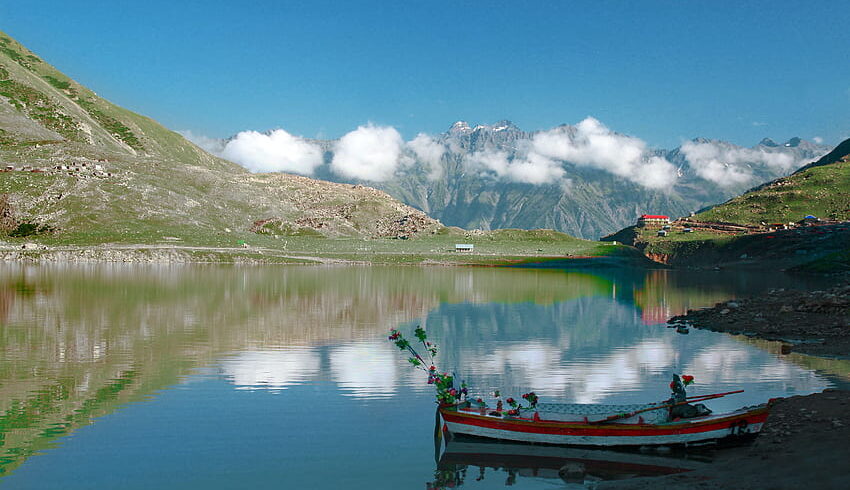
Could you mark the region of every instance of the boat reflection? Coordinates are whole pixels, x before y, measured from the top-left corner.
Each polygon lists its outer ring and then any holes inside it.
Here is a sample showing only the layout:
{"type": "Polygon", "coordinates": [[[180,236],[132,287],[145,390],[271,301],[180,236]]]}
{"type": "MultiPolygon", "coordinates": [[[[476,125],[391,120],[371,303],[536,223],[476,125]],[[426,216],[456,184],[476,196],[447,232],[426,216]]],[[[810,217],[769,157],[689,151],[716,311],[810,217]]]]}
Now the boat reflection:
{"type": "Polygon", "coordinates": [[[518,478],[555,479],[562,481],[571,487],[592,487],[600,481],[626,479],[640,477],[654,477],[687,472],[703,468],[711,462],[711,453],[687,452],[665,454],[564,447],[488,441],[474,438],[456,438],[446,442],[445,449],[438,461],[433,481],[427,482],[426,488],[435,490],[470,485],[470,479],[476,482],[487,480],[486,487],[502,484],[506,486],[514,485],[518,478]]]}

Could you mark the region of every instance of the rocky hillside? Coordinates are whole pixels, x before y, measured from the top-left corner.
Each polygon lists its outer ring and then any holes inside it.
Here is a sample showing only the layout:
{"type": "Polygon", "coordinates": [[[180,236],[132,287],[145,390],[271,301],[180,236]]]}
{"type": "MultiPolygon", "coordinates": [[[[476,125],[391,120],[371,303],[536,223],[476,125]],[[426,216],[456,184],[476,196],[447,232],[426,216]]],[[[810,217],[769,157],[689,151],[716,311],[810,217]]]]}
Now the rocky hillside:
{"type": "Polygon", "coordinates": [[[211,155],[152,120],[116,106],[58,71],[4,33],[0,33],[0,171],[0,194],[6,194],[0,213],[7,232],[48,233],[65,241],[80,243],[125,242],[142,243],[169,237],[196,243],[215,241],[214,237],[253,230],[282,235],[288,234],[355,237],[408,236],[442,227],[437,221],[377,190],[359,185],[332,183],[284,174],[253,175],[237,165],[211,155]]]}

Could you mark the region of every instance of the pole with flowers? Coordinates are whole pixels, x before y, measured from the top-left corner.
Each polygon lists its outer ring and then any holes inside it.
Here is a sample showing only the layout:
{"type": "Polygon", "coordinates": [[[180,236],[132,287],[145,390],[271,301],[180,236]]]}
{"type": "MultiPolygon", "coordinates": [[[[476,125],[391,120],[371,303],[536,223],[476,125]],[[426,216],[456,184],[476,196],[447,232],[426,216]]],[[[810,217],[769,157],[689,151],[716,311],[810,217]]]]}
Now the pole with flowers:
{"type": "MultiPolygon", "coordinates": [[[[427,359],[417,351],[413,344],[408,340],[396,329],[391,329],[388,339],[400,349],[409,355],[408,362],[416,368],[424,371],[428,377],[428,384],[435,385],[437,403],[442,407],[469,407],[473,405],[482,410],[487,410],[487,403],[480,397],[473,400],[468,399],[468,389],[465,382],[461,382],[459,388],[454,385],[454,376],[446,372],[439,372],[435,365],[434,359],[438,351],[437,346],[428,340],[426,331],[418,325],[414,331],[414,336],[427,354],[427,359]]],[[[504,411],[500,392],[496,391],[494,395],[497,400],[496,409],[489,413],[493,414],[517,416],[521,410],[535,409],[538,402],[538,396],[533,392],[527,393],[521,396],[529,405],[525,406],[510,397],[505,400],[510,408],[504,411]]]]}
{"type": "Polygon", "coordinates": [[[391,330],[388,339],[394,343],[400,350],[405,351],[411,356],[407,361],[416,368],[424,371],[428,376],[428,384],[435,385],[437,402],[443,406],[457,405],[465,402],[468,392],[466,384],[462,382],[459,389],[454,386],[454,377],[446,372],[440,373],[433,363],[438,351],[437,346],[428,341],[426,331],[417,325],[414,335],[427,354],[428,362],[417,351],[409,341],[396,329],[391,330]]]}

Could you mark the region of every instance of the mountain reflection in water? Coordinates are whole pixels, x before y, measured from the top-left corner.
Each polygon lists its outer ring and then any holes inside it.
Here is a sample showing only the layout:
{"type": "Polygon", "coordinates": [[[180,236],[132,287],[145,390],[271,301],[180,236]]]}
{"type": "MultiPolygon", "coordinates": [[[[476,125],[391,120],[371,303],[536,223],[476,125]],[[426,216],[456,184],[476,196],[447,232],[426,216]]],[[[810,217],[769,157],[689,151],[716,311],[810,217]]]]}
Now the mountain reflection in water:
{"type": "MultiPolygon", "coordinates": [[[[430,441],[416,439],[399,446],[394,434],[428,433],[433,422],[415,414],[432,412],[432,390],[385,339],[387,330],[423,324],[441,348],[439,365],[465,378],[476,393],[533,389],[543,398],[595,402],[640,402],[665,396],[670,371],[695,373],[698,393],[744,387],[748,392],[736,399],[718,401],[735,407],[779,395],[820,390],[829,382],[811,368],[846,377],[847,365],[791,362],[757,345],[719,334],[694,330],[686,337],[655,323],[667,316],[769,287],[792,283],[788,276],[728,273],[693,275],[664,271],[576,271],[476,268],[363,267],[39,266],[4,265],[0,268],[0,475],[13,486],[50,489],[53,473],[71,446],[57,447],[57,442],[74,440],[78,445],[100,435],[95,419],[109,420],[119,407],[140,415],[162,409],[171,414],[184,413],[191,394],[193,407],[246,407],[246,398],[265,406],[256,423],[272,424],[283,406],[308,430],[319,412],[344,424],[328,438],[313,437],[299,446],[303,454],[329,455],[340,445],[355,446],[363,437],[362,419],[348,420],[364,410],[402,421],[394,432],[373,431],[372,449],[411,458],[402,466],[419,468],[419,453],[430,441]]],[[[187,438],[199,437],[195,424],[215,416],[219,424],[239,424],[220,413],[191,408],[191,417],[168,430],[187,438]]],[[[109,475],[98,458],[70,458],[78,465],[64,470],[109,475]]],[[[217,442],[251,455],[252,446],[233,425],[234,437],[217,442]]],[[[187,465],[212,456],[219,446],[203,447],[187,465]]],[[[397,483],[424,482],[420,475],[398,473],[397,483]]],[[[155,434],[138,434],[140,443],[158,446],[155,434]]],[[[282,456],[275,467],[284,472],[294,463],[282,456]]],[[[132,451],[133,445],[114,445],[112,452],[132,451]]],[[[161,485],[151,473],[143,484],[161,485]]],[[[329,472],[326,487],[340,484],[329,472]]],[[[240,459],[237,463],[249,469],[254,462],[240,459]]],[[[74,486],[72,477],[62,484],[74,486]]]]}

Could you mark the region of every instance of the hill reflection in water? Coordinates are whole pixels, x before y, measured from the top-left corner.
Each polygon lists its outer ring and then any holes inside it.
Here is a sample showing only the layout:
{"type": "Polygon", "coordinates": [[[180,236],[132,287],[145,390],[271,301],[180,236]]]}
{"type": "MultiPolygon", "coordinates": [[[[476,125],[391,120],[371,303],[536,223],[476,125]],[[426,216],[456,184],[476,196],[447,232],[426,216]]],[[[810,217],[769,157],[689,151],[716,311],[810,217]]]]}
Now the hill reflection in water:
{"type": "MultiPolygon", "coordinates": [[[[18,467],[92,421],[143,400],[156,401],[169,389],[191,390],[208,382],[283,398],[298,387],[300,407],[330,396],[329,413],[350,412],[366,406],[391,413],[401,396],[430,411],[431,389],[384,338],[389,328],[423,325],[441,346],[440,366],[458,371],[481,395],[496,388],[507,390],[534,389],[542,397],[591,402],[610,400],[628,402],[665,397],[667,379],[673,370],[696,373],[700,392],[745,387],[749,396],[727,402],[735,406],[783,394],[816,391],[828,385],[823,378],[758,347],[727,336],[705,332],[678,335],[653,320],[789,281],[788,277],[726,274],[697,278],[668,271],[575,271],[475,268],[362,267],[140,267],[117,265],[36,267],[7,265],[0,267],[0,441],[0,475],[24,474],[18,467]]],[[[353,427],[336,438],[359,437],[353,427]]],[[[420,420],[409,420],[409,431],[419,430],[420,420]]],[[[311,449],[328,452],[326,440],[311,449]]],[[[229,440],[236,448],[246,441],[229,440]]],[[[309,421],[310,409],[299,413],[309,421]]],[[[212,406],[222,400],[204,400],[212,406]]]]}

